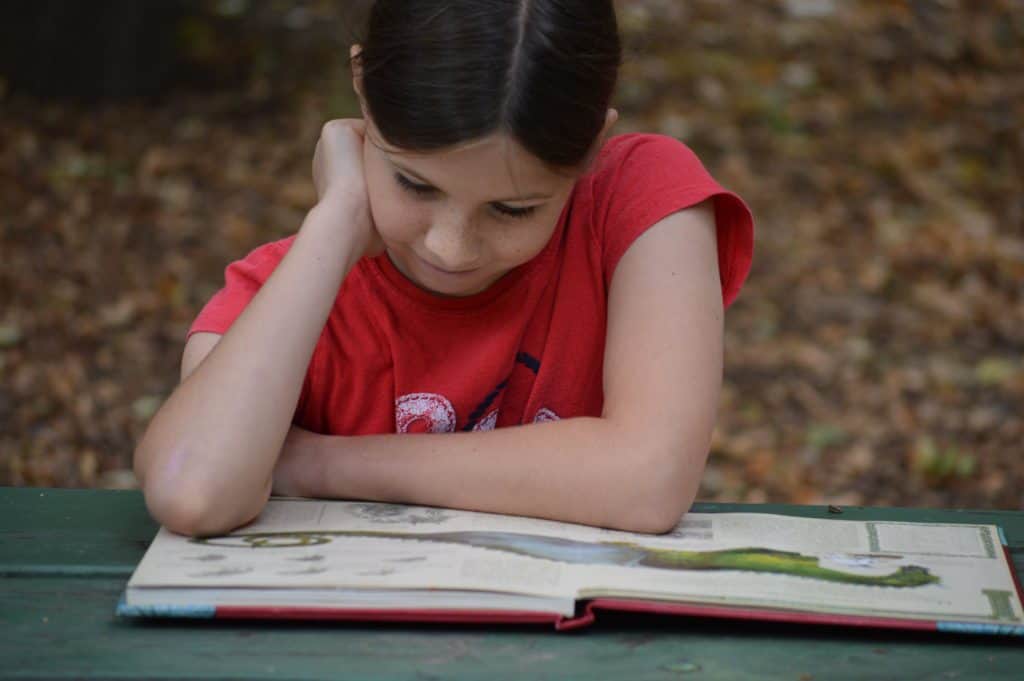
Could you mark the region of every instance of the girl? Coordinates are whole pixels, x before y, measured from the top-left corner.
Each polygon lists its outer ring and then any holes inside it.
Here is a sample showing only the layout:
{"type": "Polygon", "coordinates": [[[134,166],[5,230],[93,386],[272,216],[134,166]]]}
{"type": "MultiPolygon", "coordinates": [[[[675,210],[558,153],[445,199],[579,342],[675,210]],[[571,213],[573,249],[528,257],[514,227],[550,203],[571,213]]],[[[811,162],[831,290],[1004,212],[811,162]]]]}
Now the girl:
{"type": "Polygon", "coordinates": [[[318,200],[296,235],[258,248],[226,269],[226,285],[206,305],[189,330],[178,387],[155,416],[135,451],[135,468],[152,515],[171,530],[192,536],[226,532],[255,518],[271,494],[380,500],[533,516],[634,531],[659,532],[673,528],[696,495],[709,447],[722,375],[723,313],[746,277],[752,252],[752,219],[744,203],[715,182],[688,148],[671,138],[641,134],[608,136],[618,114],[609,107],[621,59],[612,0],[377,0],[364,44],[352,47],[353,81],[364,118],[326,123],[312,159],[318,200]]]}

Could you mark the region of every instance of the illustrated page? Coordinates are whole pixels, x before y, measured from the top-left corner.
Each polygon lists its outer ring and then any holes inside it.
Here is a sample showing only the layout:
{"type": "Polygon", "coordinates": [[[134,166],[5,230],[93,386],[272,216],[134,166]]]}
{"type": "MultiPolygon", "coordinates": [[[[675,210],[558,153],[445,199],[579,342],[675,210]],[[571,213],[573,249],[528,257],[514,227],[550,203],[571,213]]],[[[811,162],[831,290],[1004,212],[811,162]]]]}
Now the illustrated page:
{"type": "Polygon", "coordinates": [[[255,522],[226,536],[192,540],[162,529],[131,580],[130,586],[451,589],[578,597],[613,596],[857,614],[1020,624],[1023,612],[995,527],[984,525],[944,525],[873,521],[819,520],[764,514],[687,514],[672,532],[662,535],[645,535],[521,517],[392,504],[274,498],[255,522]]]}

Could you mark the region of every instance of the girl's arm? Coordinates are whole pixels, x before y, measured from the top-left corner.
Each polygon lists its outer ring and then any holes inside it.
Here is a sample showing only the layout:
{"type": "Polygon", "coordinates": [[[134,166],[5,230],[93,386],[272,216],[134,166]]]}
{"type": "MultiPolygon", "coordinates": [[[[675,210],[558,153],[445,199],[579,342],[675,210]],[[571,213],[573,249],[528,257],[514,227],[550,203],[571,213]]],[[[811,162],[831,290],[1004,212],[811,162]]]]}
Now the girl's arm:
{"type": "Polygon", "coordinates": [[[314,157],[314,175],[320,200],[307,216],[288,253],[228,331],[209,350],[209,338],[193,337],[196,344],[186,352],[186,360],[202,348],[209,351],[198,367],[191,371],[154,416],[135,450],[134,466],[152,516],[171,530],[185,534],[211,534],[233,529],[257,516],[270,494],[273,470],[292,420],[309,361],[342,281],[355,261],[376,244],[361,175],[361,138],[358,128],[339,121],[326,125],[314,157]]]}
{"type": "Polygon", "coordinates": [[[580,417],[482,432],[344,437],[324,436],[293,428],[275,476],[275,492],[325,497],[356,498],[442,506],[532,516],[635,531],[660,532],[673,527],[695,498],[708,452],[717,409],[722,375],[723,311],[713,211],[710,202],[668,216],[637,239],[618,263],[610,291],[604,379],[605,402],[601,417],[580,417]]]}

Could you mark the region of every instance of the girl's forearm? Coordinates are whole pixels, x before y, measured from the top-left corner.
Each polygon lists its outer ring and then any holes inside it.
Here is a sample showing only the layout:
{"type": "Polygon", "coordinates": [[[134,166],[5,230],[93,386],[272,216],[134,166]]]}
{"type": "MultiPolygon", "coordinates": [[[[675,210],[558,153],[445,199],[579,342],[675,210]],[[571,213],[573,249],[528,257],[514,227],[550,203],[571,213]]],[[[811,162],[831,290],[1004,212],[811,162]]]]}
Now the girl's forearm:
{"type": "Polygon", "coordinates": [[[310,211],[286,256],[219,342],[157,412],[134,453],[148,504],[157,520],[183,534],[205,534],[229,530],[255,517],[269,496],[272,471],[291,422],[311,355],[344,277],[362,252],[344,221],[360,218],[343,198],[331,196],[310,211]]]}
{"type": "Polygon", "coordinates": [[[708,443],[695,442],[690,451],[670,451],[652,438],[639,437],[605,418],[583,417],[479,432],[439,434],[342,437],[317,436],[314,472],[305,482],[310,496],[364,499],[441,506],[552,519],[641,532],[663,532],[674,526],[692,503],[705,464],[708,443]]]}

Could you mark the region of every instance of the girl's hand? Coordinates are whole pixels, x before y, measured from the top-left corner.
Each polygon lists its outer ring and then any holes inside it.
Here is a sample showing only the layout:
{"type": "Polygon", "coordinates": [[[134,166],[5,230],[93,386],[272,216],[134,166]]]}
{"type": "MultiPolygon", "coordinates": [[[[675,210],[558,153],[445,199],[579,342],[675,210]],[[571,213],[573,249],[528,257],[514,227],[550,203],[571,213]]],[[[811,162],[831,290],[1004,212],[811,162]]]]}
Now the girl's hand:
{"type": "Polygon", "coordinates": [[[363,146],[365,138],[365,121],[358,119],[336,119],[327,122],[323,127],[314,154],[312,165],[314,183],[320,204],[336,204],[342,206],[348,214],[354,216],[353,229],[360,230],[358,242],[362,246],[361,255],[370,257],[384,253],[384,244],[373,222],[369,202],[363,165],[363,146]]]}

